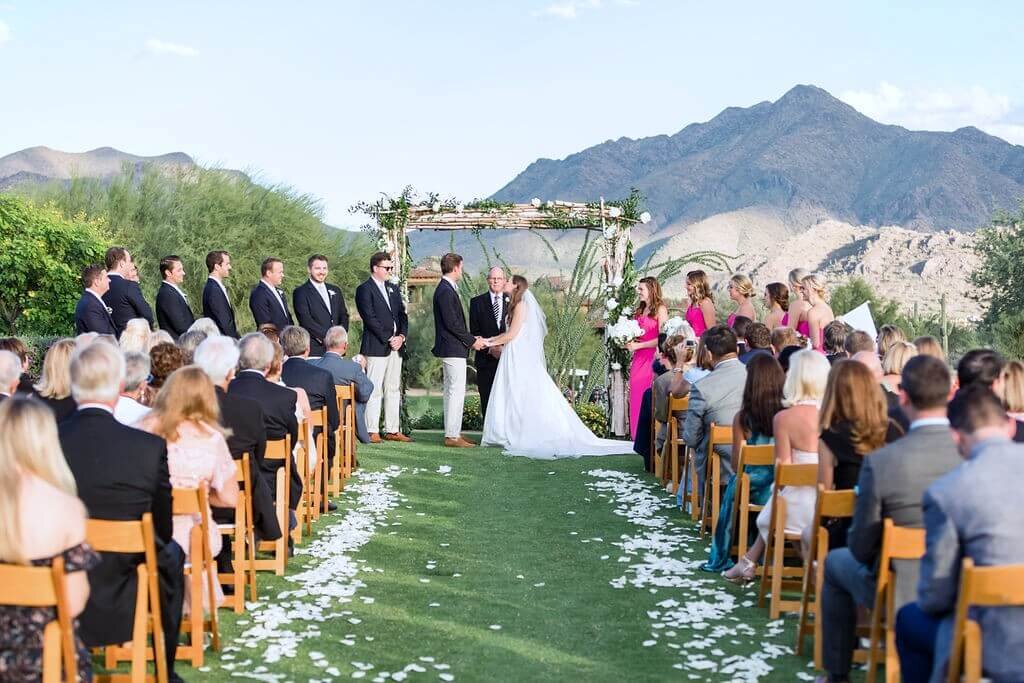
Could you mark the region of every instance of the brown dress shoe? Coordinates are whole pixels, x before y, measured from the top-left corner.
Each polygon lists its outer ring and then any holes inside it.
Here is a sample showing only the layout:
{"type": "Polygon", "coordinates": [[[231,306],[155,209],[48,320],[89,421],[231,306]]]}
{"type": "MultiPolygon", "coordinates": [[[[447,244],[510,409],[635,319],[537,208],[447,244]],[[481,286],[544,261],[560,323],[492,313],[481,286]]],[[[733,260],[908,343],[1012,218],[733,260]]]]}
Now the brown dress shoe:
{"type": "Polygon", "coordinates": [[[469,448],[474,446],[460,437],[458,438],[452,438],[446,437],[444,440],[444,446],[452,448],[469,448]]]}
{"type": "Polygon", "coordinates": [[[394,433],[389,433],[385,435],[384,439],[388,441],[405,442],[412,442],[412,439],[400,432],[396,432],[394,433]]]}
{"type": "Polygon", "coordinates": [[[369,436],[369,442],[372,443],[380,443],[383,441],[378,433],[371,433],[369,436]]]}
{"type": "Polygon", "coordinates": [[[460,435],[459,440],[463,445],[463,447],[476,447],[477,444],[461,436],[460,435]]]}

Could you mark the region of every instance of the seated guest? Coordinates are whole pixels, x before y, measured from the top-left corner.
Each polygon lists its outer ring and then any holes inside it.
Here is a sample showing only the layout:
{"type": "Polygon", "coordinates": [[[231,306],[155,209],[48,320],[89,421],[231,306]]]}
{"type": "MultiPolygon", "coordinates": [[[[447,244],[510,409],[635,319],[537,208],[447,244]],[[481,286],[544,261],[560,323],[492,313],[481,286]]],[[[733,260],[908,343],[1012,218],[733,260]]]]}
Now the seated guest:
{"type": "MultiPolygon", "coordinates": [[[[282,373],[285,356],[283,348],[279,342],[271,341],[274,352],[273,360],[266,374],[267,381],[288,389],[296,394],[296,420],[301,426],[311,414],[311,409],[307,392],[301,387],[290,387],[282,380],[282,373]]],[[[297,453],[298,449],[302,447],[307,443],[313,443],[311,428],[307,428],[306,433],[299,433],[299,442],[293,446],[293,453],[297,453]]],[[[311,467],[315,463],[309,463],[311,467]]]]}
{"type": "MultiPolygon", "coordinates": [[[[205,483],[208,488],[210,505],[227,508],[234,508],[238,499],[238,488],[235,478],[235,468],[220,423],[220,413],[214,386],[209,378],[199,367],[187,366],[173,373],[155,399],[152,409],[138,425],[141,429],[166,440],[169,476],[173,488],[194,489],[205,483]]],[[[173,538],[185,551],[186,562],[190,561],[189,539],[192,528],[201,522],[200,514],[180,514],[173,517],[173,538]]],[[[220,553],[223,538],[215,524],[209,527],[209,548],[214,557],[220,553]]],[[[212,610],[224,601],[219,582],[214,582],[216,596],[212,610]]],[[[185,611],[197,611],[199,607],[190,605],[186,595],[185,611]]]]}
{"type": "Polygon", "coordinates": [[[767,326],[757,322],[749,324],[746,334],[747,350],[739,356],[740,361],[746,366],[754,356],[760,354],[773,355],[771,349],[771,333],[767,326]]]}
{"type": "MultiPolygon", "coordinates": [[[[793,355],[791,367],[787,373],[783,391],[783,405],[785,409],[778,412],[773,419],[775,464],[815,464],[818,458],[819,422],[819,408],[826,386],[830,367],[823,354],[805,348],[793,355]]],[[[758,536],[754,543],[734,567],[723,573],[723,577],[732,582],[745,583],[754,579],[758,560],[764,550],[771,521],[772,498],[769,498],[757,518],[758,536]]],[[[813,519],[817,488],[805,486],[795,487],[787,486],[779,493],[787,500],[785,532],[800,535],[813,519]]]]}
{"type": "Polygon", "coordinates": [[[334,326],[329,329],[325,335],[324,341],[326,352],[321,358],[312,362],[318,367],[330,372],[336,385],[354,385],[355,404],[356,436],[361,443],[369,443],[369,434],[366,426],[364,414],[366,404],[372,394],[373,386],[365,372],[366,359],[359,355],[352,359],[344,358],[348,348],[348,333],[343,326],[334,326]]]}
{"type": "Polygon", "coordinates": [[[202,317],[195,320],[189,328],[187,332],[198,332],[203,334],[207,338],[220,335],[220,332],[216,322],[210,318],[206,317],[202,317]]]}
{"type": "Polygon", "coordinates": [[[149,340],[151,333],[150,325],[148,321],[142,318],[136,318],[127,321],[124,330],[120,336],[119,343],[121,350],[126,353],[133,352],[148,353],[149,349],[149,340]]]}
{"type": "Polygon", "coordinates": [[[792,346],[800,346],[800,341],[799,336],[793,327],[785,326],[781,326],[772,329],[770,338],[772,351],[777,359],[783,349],[792,346]]]}
{"type": "MultiPolygon", "coordinates": [[[[997,396],[989,388],[976,384],[967,386],[951,401],[948,413],[958,451],[966,462],[937,479],[925,490],[923,498],[926,550],[921,562],[917,602],[909,604],[897,613],[896,636],[904,681],[945,680],[963,558],[971,558],[977,566],[998,566],[1024,563],[1024,509],[1017,499],[1024,485],[1024,447],[1011,441],[1017,423],[1007,416],[997,396]]],[[[986,681],[1024,681],[1024,607],[996,607],[972,609],[970,617],[980,625],[982,669],[986,681]]]]}
{"type": "MultiPolygon", "coordinates": [[[[0,409],[0,486],[0,563],[49,567],[57,556],[64,559],[66,611],[73,620],[83,611],[89,594],[89,584],[86,572],[99,564],[100,558],[86,543],[86,515],[84,507],[76,495],[75,481],[64,459],[57,436],[56,424],[50,411],[35,401],[19,397],[3,402],[0,409]]],[[[41,681],[43,628],[57,617],[55,608],[0,606],[0,679],[7,681],[41,681]]],[[[66,680],[92,680],[91,655],[79,636],[77,619],[74,623],[77,676],[68,676],[66,680]]]]}
{"type": "Polygon", "coordinates": [[[678,398],[687,397],[693,384],[709,374],[713,368],[710,355],[702,339],[698,339],[689,323],[685,323],[677,329],[676,336],[682,336],[684,341],[676,347],[677,367],[681,372],[673,373],[673,379],[669,388],[671,396],[678,398]]]}
{"type": "Polygon", "coordinates": [[[150,387],[155,390],[161,389],[167,379],[172,373],[186,364],[185,354],[179,347],[172,343],[162,343],[153,347],[149,352],[151,361],[151,378],[149,382],[150,387]]]}
{"type": "Polygon", "coordinates": [[[895,325],[889,324],[884,324],[878,331],[876,343],[877,351],[880,358],[884,358],[890,347],[897,342],[906,342],[906,336],[902,329],[895,325]]]}
{"type": "Polygon", "coordinates": [[[935,337],[929,336],[921,336],[914,339],[913,343],[917,349],[919,354],[929,355],[945,362],[946,356],[940,343],[935,337]]]}
{"type": "Polygon", "coordinates": [[[1007,363],[1002,371],[998,394],[1008,415],[1018,422],[1018,427],[1024,420],[1024,363],[1015,360],[1007,363]]]}
{"type": "Polygon", "coordinates": [[[185,364],[191,364],[194,352],[200,343],[205,340],[207,335],[204,332],[190,329],[181,335],[177,341],[177,345],[181,350],[183,354],[185,364]]]}
{"type": "Polygon", "coordinates": [[[271,342],[280,343],[279,329],[276,325],[269,323],[264,323],[259,325],[258,332],[262,334],[270,340],[271,342]]]}
{"type": "MultiPolygon", "coordinates": [[[[660,425],[658,432],[655,436],[655,449],[657,453],[661,453],[667,438],[668,405],[673,374],[680,374],[683,370],[680,366],[680,373],[675,373],[675,368],[679,365],[676,348],[684,342],[685,338],[679,335],[674,335],[664,339],[660,346],[660,363],[664,370],[662,374],[657,374],[652,383],[651,392],[653,399],[653,417],[660,425]]],[[[677,411],[681,417],[685,418],[681,411],[677,411]]]]}
{"type": "Polygon", "coordinates": [[[830,364],[834,364],[837,360],[848,357],[844,346],[846,337],[852,332],[852,328],[844,322],[837,319],[825,326],[824,333],[824,342],[826,357],[830,364]]]}
{"type": "Polygon", "coordinates": [[[76,345],[75,339],[62,339],[53,343],[45,354],[40,380],[34,386],[34,398],[41,401],[50,408],[58,422],[75,412],[76,405],[71,393],[70,367],[71,357],[76,345]]]}
{"type": "MultiPolygon", "coordinates": [[[[945,364],[931,357],[918,356],[906,363],[900,383],[900,402],[911,421],[909,433],[905,437],[864,457],[858,480],[856,509],[847,538],[847,547],[833,550],[827,556],[822,594],[823,662],[830,681],[848,681],[856,642],[857,605],[872,607],[874,598],[878,558],[881,548],[884,519],[892,519],[895,525],[917,527],[922,524],[921,500],[924,488],[960,463],[945,418],[951,378],[945,364]]],[[[916,583],[917,563],[903,563],[898,570],[897,596],[902,604],[916,583]]]]}
{"type": "Polygon", "coordinates": [[[898,393],[899,383],[903,368],[907,361],[918,354],[917,348],[909,342],[901,341],[892,344],[882,358],[882,367],[884,375],[881,382],[889,392],[898,393]]]}
{"type": "Polygon", "coordinates": [[[846,355],[851,358],[859,352],[865,351],[877,354],[877,347],[874,339],[864,331],[859,330],[855,330],[848,333],[844,340],[843,345],[846,355]]]}
{"type": "Polygon", "coordinates": [[[777,358],[784,371],[789,372],[791,359],[795,354],[806,349],[802,346],[787,346],[779,353],[777,358]]]}
{"type": "MultiPolygon", "coordinates": [[[[782,408],[785,374],[778,362],[771,354],[761,354],[747,363],[747,374],[741,406],[733,421],[733,445],[731,459],[732,470],[737,472],[741,444],[760,445],[773,443],[773,419],[782,408]]],[[[701,567],[705,571],[723,573],[734,566],[730,557],[734,530],[731,523],[738,488],[737,475],[733,474],[729,479],[722,500],[719,515],[720,522],[715,529],[708,561],[701,567]]],[[[751,466],[745,468],[750,484],[750,504],[764,505],[771,494],[774,471],[771,466],[751,466]]],[[[756,525],[751,525],[750,529],[756,531],[756,525]]]]}
{"type": "Polygon", "coordinates": [[[733,330],[737,337],[737,344],[740,357],[747,352],[747,335],[750,327],[754,321],[750,318],[744,315],[734,316],[733,323],[729,325],[733,330]]]}
{"type": "Polygon", "coordinates": [[[147,404],[148,380],[150,373],[150,357],[144,353],[130,352],[124,354],[125,364],[125,384],[114,410],[114,416],[120,423],[131,426],[151,411],[147,404]]]}
{"type": "Polygon", "coordinates": [[[860,351],[852,356],[853,360],[865,366],[883,391],[883,396],[886,401],[888,414],[901,428],[905,433],[909,427],[909,422],[901,407],[898,391],[894,392],[889,390],[888,386],[882,383],[885,374],[879,356],[872,350],[867,351],[860,351]]]}
{"type": "Polygon", "coordinates": [[[4,350],[0,350],[0,401],[6,400],[15,394],[19,385],[22,368],[22,364],[17,355],[9,351],[4,350]]]}
{"type": "Polygon", "coordinates": [[[174,344],[174,338],[165,330],[155,330],[150,333],[147,345],[146,352],[149,352],[159,344],[174,344]]]}
{"type": "Polygon", "coordinates": [[[9,351],[17,355],[22,365],[22,369],[16,393],[24,395],[30,395],[33,391],[33,382],[28,373],[31,365],[31,359],[28,348],[25,343],[16,337],[7,337],[5,338],[0,338],[0,350],[4,350],[9,351]]]}
{"type": "MultiPolygon", "coordinates": [[[[60,443],[77,486],[78,494],[91,518],[122,521],[138,520],[147,512],[152,514],[160,568],[162,620],[166,634],[179,633],[184,590],[183,579],[184,552],[172,538],[171,491],[167,461],[167,448],[164,439],[118,423],[112,415],[124,380],[124,360],[118,350],[106,344],[94,343],[75,352],[71,362],[71,388],[79,410],[58,425],[60,443]]],[[[131,641],[136,595],[136,567],[140,559],[135,555],[104,553],[101,563],[88,573],[92,591],[81,619],[81,638],[89,648],[131,641]]],[[[165,638],[169,672],[173,670],[177,639],[165,638]]]]}
{"type": "MultiPolygon", "coordinates": [[[[989,349],[974,349],[966,353],[957,366],[958,392],[970,385],[977,384],[988,387],[997,395],[1001,395],[1003,391],[1003,370],[1006,364],[1005,358],[995,350],[989,349]]],[[[1024,423],[1019,423],[1019,427],[1014,436],[1014,442],[1024,442],[1024,423]]]]}

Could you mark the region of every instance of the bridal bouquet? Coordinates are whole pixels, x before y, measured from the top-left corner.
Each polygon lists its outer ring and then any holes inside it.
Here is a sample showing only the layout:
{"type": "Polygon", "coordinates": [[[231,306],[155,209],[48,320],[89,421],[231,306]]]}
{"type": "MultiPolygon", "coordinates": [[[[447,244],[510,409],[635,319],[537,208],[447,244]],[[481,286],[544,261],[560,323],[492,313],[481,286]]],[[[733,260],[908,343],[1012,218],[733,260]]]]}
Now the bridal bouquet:
{"type": "Polygon", "coordinates": [[[644,332],[639,323],[634,319],[620,316],[617,322],[609,326],[607,331],[609,339],[615,344],[621,348],[625,348],[627,344],[642,336],[644,332]]]}
{"type": "Polygon", "coordinates": [[[678,316],[674,316],[665,321],[662,327],[661,331],[668,337],[675,335],[686,321],[682,318],[678,316]]]}

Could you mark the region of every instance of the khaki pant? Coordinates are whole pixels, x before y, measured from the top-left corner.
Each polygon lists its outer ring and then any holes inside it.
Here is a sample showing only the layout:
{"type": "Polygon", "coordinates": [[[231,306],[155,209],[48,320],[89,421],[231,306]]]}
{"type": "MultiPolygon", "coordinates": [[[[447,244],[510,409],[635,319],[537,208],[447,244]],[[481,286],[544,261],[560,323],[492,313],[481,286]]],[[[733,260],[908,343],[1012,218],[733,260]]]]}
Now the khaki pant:
{"type": "Polygon", "coordinates": [[[466,384],[467,362],[465,358],[443,358],[443,402],[445,438],[456,438],[460,436],[463,415],[466,384]]]}
{"type": "Polygon", "coordinates": [[[392,351],[387,357],[367,357],[367,374],[375,387],[366,405],[365,414],[367,429],[371,434],[379,432],[381,409],[383,401],[386,433],[398,433],[400,428],[400,411],[402,359],[397,351],[392,351]]]}

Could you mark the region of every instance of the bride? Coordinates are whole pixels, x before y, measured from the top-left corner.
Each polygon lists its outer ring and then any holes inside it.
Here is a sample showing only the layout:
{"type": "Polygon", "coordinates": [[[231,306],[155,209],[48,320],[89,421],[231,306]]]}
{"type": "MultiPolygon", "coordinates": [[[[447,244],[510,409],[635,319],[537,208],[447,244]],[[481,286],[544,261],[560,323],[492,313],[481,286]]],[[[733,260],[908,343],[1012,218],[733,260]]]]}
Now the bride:
{"type": "Polygon", "coordinates": [[[596,455],[626,454],[633,452],[629,442],[597,438],[580,419],[547,372],[543,343],[547,331],[544,313],[528,287],[527,279],[515,274],[506,287],[506,292],[511,294],[509,306],[510,325],[507,332],[486,341],[489,346],[504,345],[494,381],[486,415],[482,440],[484,444],[502,446],[507,454],[539,459],[550,459],[596,455]]]}

